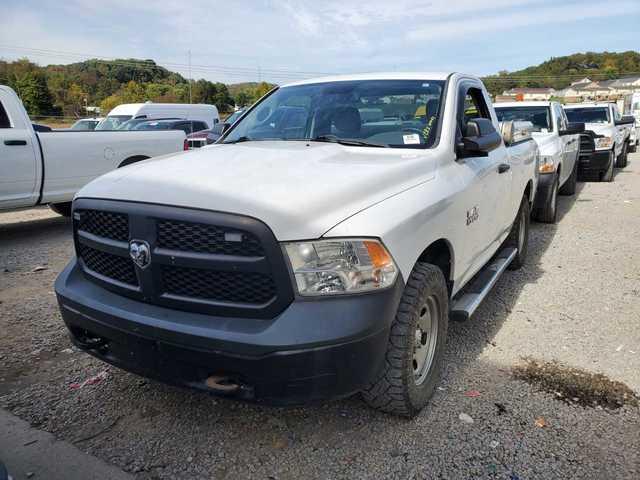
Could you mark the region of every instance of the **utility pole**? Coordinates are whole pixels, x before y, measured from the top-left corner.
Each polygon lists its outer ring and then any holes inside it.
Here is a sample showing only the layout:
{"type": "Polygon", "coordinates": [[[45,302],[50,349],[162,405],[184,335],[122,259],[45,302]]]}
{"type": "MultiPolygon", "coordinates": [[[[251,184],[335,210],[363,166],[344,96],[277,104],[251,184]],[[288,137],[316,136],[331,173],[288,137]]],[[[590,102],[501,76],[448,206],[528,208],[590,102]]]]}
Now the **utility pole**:
{"type": "Polygon", "coordinates": [[[189,104],[193,103],[192,102],[192,82],[191,75],[192,77],[191,70],[191,50],[188,50],[188,55],[189,75],[189,104]]]}

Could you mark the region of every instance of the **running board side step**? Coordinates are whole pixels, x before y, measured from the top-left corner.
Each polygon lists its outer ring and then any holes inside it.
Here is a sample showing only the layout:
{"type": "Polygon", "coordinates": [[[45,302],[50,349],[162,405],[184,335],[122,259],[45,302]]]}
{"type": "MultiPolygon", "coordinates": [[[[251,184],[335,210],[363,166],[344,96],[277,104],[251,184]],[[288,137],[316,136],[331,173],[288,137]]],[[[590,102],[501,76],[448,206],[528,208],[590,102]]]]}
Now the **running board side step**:
{"type": "Polygon", "coordinates": [[[469,319],[516,256],[517,252],[517,248],[506,248],[497,254],[495,258],[477,274],[473,280],[453,300],[449,316],[451,320],[458,321],[465,321],[469,319]]]}

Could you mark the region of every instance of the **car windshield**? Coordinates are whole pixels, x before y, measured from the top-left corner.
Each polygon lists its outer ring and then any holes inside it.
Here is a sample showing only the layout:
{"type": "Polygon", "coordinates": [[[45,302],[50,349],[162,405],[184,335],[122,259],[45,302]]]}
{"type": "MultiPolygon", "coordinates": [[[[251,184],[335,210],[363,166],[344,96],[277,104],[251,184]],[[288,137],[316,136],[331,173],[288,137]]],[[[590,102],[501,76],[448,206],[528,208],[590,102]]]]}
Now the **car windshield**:
{"type": "Polygon", "coordinates": [[[143,122],[133,126],[132,130],[169,130],[174,126],[174,122],[168,122],[146,121],[148,122],[143,122]]]}
{"type": "Polygon", "coordinates": [[[512,121],[527,121],[533,123],[533,131],[546,133],[552,130],[550,110],[548,106],[529,106],[507,107],[500,107],[499,105],[495,105],[496,114],[498,118],[499,122],[512,121]]]}
{"type": "Polygon", "coordinates": [[[112,116],[108,116],[101,121],[96,127],[95,130],[117,130],[118,126],[132,118],[132,115],[114,115],[112,116]]]}
{"type": "Polygon", "coordinates": [[[609,119],[608,108],[604,107],[594,107],[592,108],[569,108],[565,109],[569,122],[592,123],[608,123],[609,119]]]}
{"type": "Polygon", "coordinates": [[[444,82],[425,80],[366,80],[331,82],[292,86],[280,88],[258,104],[233,127],[222,143],[265,140],[301,140],[334,142],[357,146],[429,148],[435,144],[437,122],[440,114],[444,82]]]}

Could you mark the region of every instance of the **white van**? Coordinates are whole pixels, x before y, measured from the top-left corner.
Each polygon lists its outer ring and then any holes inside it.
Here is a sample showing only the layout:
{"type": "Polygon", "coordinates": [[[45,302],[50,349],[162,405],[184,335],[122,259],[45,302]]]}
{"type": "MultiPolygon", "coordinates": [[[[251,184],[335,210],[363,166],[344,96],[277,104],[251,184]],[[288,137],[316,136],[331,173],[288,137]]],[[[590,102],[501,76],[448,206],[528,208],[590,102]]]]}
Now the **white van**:
{"type": "Polygon", "coordinates": [[[131,119],[138,119],[145,118],[149,119],[170,118],[193,120],[197,120],[205,122],[209,128],[220,121],[218,111],[215,105],[203,104],[181,104],[145,102],[147,103],[123,104],[118,106],[111,110],[107,116],[96,126],[95,130],[115,130],[123,123],[131,119]]]}

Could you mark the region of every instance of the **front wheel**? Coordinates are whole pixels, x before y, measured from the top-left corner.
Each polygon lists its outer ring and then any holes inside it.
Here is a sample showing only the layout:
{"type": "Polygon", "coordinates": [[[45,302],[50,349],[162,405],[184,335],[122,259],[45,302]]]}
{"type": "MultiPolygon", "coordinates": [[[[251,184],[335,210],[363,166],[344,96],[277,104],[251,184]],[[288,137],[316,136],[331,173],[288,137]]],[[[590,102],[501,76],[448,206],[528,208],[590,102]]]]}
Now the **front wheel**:
{"type": "Polygon", "coordinates": [[[517,248],[517,253],[515,257],[508,267],[511,270],[516,270],[521,268],[525,263],[528,250],[529,229],[530,217],[530,210],[528,198],[524,195],[521,202],[518,213],[515,219],[508,237],[504,244],[505,247],[517,248]]]}
{"type": "Polygon", "coordinates": [[[621,153],[619,157],[617,158],[615,166],[617,168],[623,168],[627,166],[628,160],[628,142],[625,142],[621,153]]]}
{"type": "Polygon", "coordinates": [[[71,202],[64,202],[66,203],[61,203],[49,204],[50,209],[54,211],[56,213],[60,215],[65,217],[69,217],[71,216],[72,204],[71,202]]]}
{"type": "Polygon", "coordinates": [[[549,197],[542,207],[534,210],[534,217],[537,221],[545,223],[555,223],[557,219],[557,206],[558,184],[558,178],[557,174],[553,174],[554,176],[551,186],[549,197]]]}
{"type": "Polygon", "coordinates": [[[439,268],[431,264],[418,262],[414,267],[405,287],[396,315],[392,324],[383,367],[374,381],[363,390],[362,395],[365,401],[372,407],[385,412],[407,417],[414,417],[425,406],[433,394],[440,377],[445,348],[448,323],[448,291],[443,273],[439,268]]]}
{"type": "Polygon", "coordinates": [[[575,194],[577,185],[578,167],[578,160],[576,159],[573,169],[569,177],[560,189],[559,192],[560,195],[566,195],[570,196],[575,194]]]}
{"type": "Polygon", "coordinates": [[[615,150],[611,150],[609,154],[609,164],[607,170],[603,175],[602,173],[601,181],[604,182],[612,182],[613,180],[613,174],[615,159],[615,150]]]}

